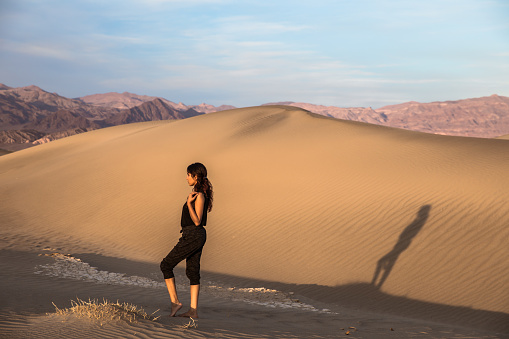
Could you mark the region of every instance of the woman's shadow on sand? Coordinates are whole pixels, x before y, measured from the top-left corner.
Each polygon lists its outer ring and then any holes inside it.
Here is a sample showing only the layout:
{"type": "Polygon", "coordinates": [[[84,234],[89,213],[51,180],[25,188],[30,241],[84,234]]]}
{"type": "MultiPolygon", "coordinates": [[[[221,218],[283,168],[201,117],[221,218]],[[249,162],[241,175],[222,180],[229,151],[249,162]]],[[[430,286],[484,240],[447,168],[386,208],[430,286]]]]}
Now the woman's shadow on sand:
{"type": "MultiPolygon", "coordinates": [[[[423,205],[419,210],[415,218],[402,232],[393,248],[386,254],[378,260],[372,282],[361,282],[335,286],[336,287],[311,284],[289,284],[236,277],[234,281],[237,287],[244,287],[261,286],[285,292],[290,292],[294,295],[329,304],[336,304],[346,308],[358,309],[383,314],[389,314],[429,321],[439,321],[443,323],[476,328],[494,332],[509,333],[509,314],[501,312],[479,310],[464,306],[455,306],[412,299],[402,296],[391,295],[381,290],[382,286],[387,279],[400,255],[409,248],[413,240],[422,229],[429,217],[432,205],[423,205]]],[[[208,272],[207,274],[215,281],[231,281],[229,276],[216,273],[208,272]]]]}
{"type": "Polygon", "coordinates": [[[403,252],[409,247],[413,239],[420,231],[428,219],[431,208],[431,205],[424,205],[418,212],[416,217],[403,231],[400,235],[398,240],[391,251],[378,260],[377,264],[371,284],[377,288],[380,289],[390,274],[397,260],[401,254],[403,252]]]}

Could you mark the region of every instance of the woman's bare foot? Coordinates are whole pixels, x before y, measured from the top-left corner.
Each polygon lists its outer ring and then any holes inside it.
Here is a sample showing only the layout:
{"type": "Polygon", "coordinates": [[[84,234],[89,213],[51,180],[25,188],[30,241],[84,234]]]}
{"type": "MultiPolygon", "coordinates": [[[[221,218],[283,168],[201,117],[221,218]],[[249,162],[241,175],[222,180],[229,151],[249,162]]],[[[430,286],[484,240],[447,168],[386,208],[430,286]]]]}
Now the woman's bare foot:
{"type": "Polygon", "coordinates": [[[178,315],[179,317],[183,317],[194,318],[194,319],[198,318],[197,309],[195,308],[191,308],[186,312],[178,315]]]}
{"type": "Polygon", "coordinates": [[[173,303],[172,301],[171,306],[171,312],[170,317],[175,317],[177,312],[183,307],[182,303],[173,303]]]}

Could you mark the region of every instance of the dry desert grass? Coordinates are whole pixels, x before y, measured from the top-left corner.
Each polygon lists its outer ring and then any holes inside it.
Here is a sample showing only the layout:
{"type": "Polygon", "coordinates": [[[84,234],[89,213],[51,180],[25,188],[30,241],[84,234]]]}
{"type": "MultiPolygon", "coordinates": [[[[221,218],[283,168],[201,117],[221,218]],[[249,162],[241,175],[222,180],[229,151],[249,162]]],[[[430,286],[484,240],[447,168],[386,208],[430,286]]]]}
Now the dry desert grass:
{"type": "Polygon", "coordinates": [[[71,303],[72,307],[60,309],[53,303],[56,310],[56,314],[66,316],[64,315],[69,315],[88,318],[99,321],[101,325],[104,323],[115,321],[124,321],[128,323],[136,323],[138,319],[142,319],[154,321],[160,318],[153,315],[158,311],[156,311],[151,314],[147,314],[144,309],[132,304],[125,302],[121,303],[117,300],[115,303],[104,299],[101,303],[96,299],[89,300],[87,301],[77,298],[76,301],[72,300],[71,303]]]}

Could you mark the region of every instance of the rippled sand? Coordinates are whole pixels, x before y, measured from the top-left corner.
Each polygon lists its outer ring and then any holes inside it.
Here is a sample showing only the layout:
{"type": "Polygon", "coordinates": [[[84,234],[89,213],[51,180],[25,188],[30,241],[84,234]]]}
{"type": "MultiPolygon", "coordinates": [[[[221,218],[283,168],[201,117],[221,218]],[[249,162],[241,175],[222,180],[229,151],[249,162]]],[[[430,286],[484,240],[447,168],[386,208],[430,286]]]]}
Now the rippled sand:
{"type": "MultiPolygon", "coordinates": [[[[201,324],[218,324],[222,336],[270,337],[277,333],[290,337],[337,335],[355,326],[357,336],[379,338],[376,333],[389,329],[388,336],[402,335],[390,323],[405,327],[405,335],[447,337],[444,331],[465,335],[490,336],[509,331],[509,250],[506,242],[509,237],[509,141],[432,135],[321,117],[293,107],[267,106],[219,112],[173,122],[164,121],[125,125],[86,133],[0,157],[0,185],[1,249],[21,251],[20,264],[13,266],[6,258],[2,263],[14,277],[24,274],[25,282],[19,285],[11,276],[3,275],[3,285],[15,284],[3,293],[1,328],[15,328],[32,319],[52,323],[41,314],[52,311],[51,300],[66,303],[74,297],[123,298],[154,310],[169,303],[157,266],[179,237],[180,209],[189,191],[185,178],[187,164],[197,161],[205,163],[216,192],[214,211],[209,215],[208,236],[202,263],[204,282],[201,324]],[[81,265],[89,264],[87,279],[66,276],[71,268],[49,275],[60,259],[44,256],[46,246],[83,261],[81,265]],[[225,321],[238,324],[231,333],[220,327],[225,321]],[[110,279],[126,281],[126,285],[104,283],[110,279]],[[48,290],[41,291],[37,283],[43,281],[48,290]],[[245,299],[244,295],[257,295],[254,300],[245,299]],[[96,263],[85,260],[96,255],[96,263]],[[30,316],[21,316],[24,307],[30,316]],[[28,296],[41,301],[34,304],[28,296]]],[[[148,333],[173,326],[167,321],[144,325],[148,333]]],[[[211,328],[199,335],[212,336],[211,328]]],[[[77,320],[75,328],[86,325],[77,320]]]]}

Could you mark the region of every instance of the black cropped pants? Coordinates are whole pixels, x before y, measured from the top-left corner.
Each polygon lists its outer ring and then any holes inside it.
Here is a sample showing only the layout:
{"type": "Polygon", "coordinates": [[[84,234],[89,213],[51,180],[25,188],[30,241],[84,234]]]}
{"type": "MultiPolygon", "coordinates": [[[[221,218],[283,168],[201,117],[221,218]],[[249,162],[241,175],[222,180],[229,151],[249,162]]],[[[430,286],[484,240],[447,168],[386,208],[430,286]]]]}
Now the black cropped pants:
{"type": "Polygon", "coordinates": [[[165,258],[161,261],[160,268],[165,279],[169,279],[174,277],[173,270],[174,267],[183,260],[186,259],[186,275],[190,281],[190,285],[198,285],[200,282],[200,263],[203,247],[206,241],[206,231],[204,227],[200,226],[186,226],[182,228],[182,235],[178,242],[165,258]]]}

